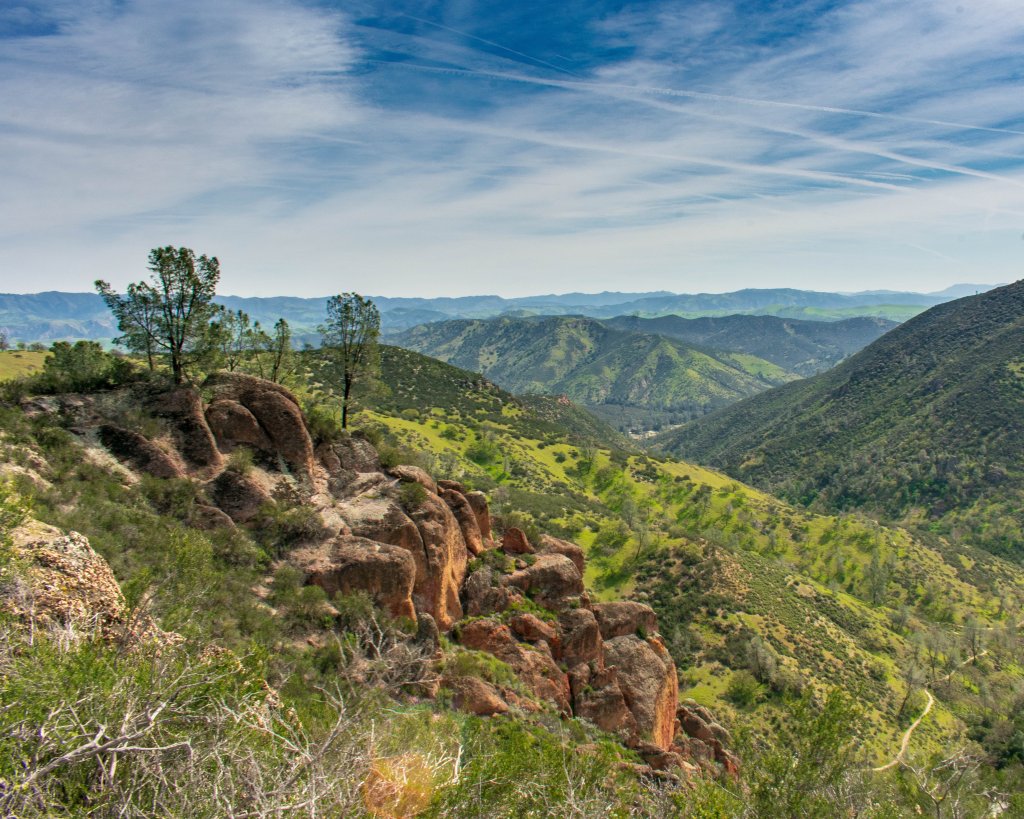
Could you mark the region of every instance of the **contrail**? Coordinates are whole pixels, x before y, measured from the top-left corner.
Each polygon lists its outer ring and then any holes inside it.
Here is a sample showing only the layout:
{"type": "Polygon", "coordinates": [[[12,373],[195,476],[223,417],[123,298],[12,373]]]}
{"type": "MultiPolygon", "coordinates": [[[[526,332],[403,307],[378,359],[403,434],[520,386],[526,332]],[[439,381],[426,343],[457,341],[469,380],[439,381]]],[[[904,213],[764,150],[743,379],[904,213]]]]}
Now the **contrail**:
{"type": "Polygon", "coordinates": [[[404,13],[400,16],[456,34],[500,49],[556,71],[576,77],[581,76],[573,72],[530,55],[510,48],[496,42],[428,20],[404,13]]]}
{"type": "MultiPolygon", "coordinates": [[[[401,64],[379,60],[373,61],[394,67],[405,67],[436,72],[446,72],[467,76],[479,76],[495,79],[574,90],[608,91],[613,89],[647,95],[657,95],[737,103],[755,106],[788,108],[825,113],[850,115],[894,121],[933,125],[964,130],[1024,136],[1024,131],[930,119],[830,106],[824,106],[782,101],[768,100],[688,90],[575,80],[552,79],[478,69],[467,69],[401,64]]],[[[556,66],[551,67],[564,73],[570,73],[556,66]]]]}

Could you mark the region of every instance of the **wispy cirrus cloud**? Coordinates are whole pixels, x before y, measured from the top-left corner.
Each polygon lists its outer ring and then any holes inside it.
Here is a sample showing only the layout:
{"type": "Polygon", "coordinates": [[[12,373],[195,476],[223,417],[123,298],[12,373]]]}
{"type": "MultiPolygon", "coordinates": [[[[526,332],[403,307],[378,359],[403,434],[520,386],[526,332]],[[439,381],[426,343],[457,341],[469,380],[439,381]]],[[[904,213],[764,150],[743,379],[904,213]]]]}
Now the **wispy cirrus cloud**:
{"type": "Polygon", "coordinates": [[[218,253],[225,259],[225,286],[239,292],[320,294],[354,288],[382,294],[516,293],[612,287],[722,290],[740,286],[939,287],[959,281],[1018,278],[1024,221],[1024,7],[1009,0],[891,0],[701,3],[476,4],[356,1],[347,3],[219,2],[50,4],[0,16],[0,159],[1,271],[37,267],[64,287],[59,270],[133,278],[148,247],[173,240],[218,253]]]}

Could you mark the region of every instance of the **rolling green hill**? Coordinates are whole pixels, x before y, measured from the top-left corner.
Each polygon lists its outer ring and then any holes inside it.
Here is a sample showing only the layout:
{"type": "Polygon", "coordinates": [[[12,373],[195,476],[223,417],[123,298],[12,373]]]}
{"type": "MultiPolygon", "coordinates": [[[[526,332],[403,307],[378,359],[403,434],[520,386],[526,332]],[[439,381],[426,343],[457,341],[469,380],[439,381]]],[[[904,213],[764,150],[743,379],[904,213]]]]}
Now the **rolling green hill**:
{"type": "Polygon", "coordinates": [[[595,320],[582,317],[546,317],[534,319],[495,319],[487,321],[451,321],[419,326],[392,338],[396,344],[481,373],[510,391],[521,393],[563,394],[620,425],[638,423],[647,430],[661,421],[682,421],[797,377],[777,365],[747,354],[703,349],[663,336],[625,332],[609,328],[595,320]]]}
{"type": "Polygon", "coordinates": [[[892,331],[832,371],[752,398],[662,436],[656,443],[677,455],[720,467],[736,477],[813,508],[823,510],[861,510],[888,520],[916,524],[998,553],[1024,559],[1024,351],[1024,285],[1024,281],[936,307],[892,331]]]}
{"type": "Polygon", "coordinates": [[[784,319],[773,316],[730,315],[690,319],[674,316],[646,319],[633,316],[621,316],[604,321],[604,325],[627,331],[660,335],[708,348],[743,353],[761,358],[792,372],[807,376],[828,369],[864,347],[897,325],[893,321],[867,317],[847,319],[833,322],[784,319]]]}

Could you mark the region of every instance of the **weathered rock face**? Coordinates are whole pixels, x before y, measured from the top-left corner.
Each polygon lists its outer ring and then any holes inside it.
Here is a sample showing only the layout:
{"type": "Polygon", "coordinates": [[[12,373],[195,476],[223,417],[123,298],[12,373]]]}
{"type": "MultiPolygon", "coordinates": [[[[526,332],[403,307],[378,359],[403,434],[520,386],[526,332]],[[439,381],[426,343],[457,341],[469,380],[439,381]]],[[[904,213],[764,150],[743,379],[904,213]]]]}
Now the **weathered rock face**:
{"type": "Polygon", "coordinates": [[[483,492],[477,491],[463,492],[473,511],[484,543],[484,548],[493,548],[493,539],[491,521],[487,499],[483,492]]]}
{"type": "Polygon", "coordinates": [[[249,446],[265,452],[271,451],[272,445],[268,435],[260,426],[256,418],[248,409],[238,402],[230,399],[219,399],[210,404],[204,414],[219,447],[228,453],[239,446],[249,446]]]}
{"type": "Polygon", "coordinates": [[[567,715],[571,714],[569,683],[567,675],[559,669],[546,642],[540,641],[532,645],[524,645],[517,640],[509,627],[491,619],[472,620],[459,629],[458,641],[466,647],[490,653],[510,666],[520,680],[540,699],[554,704],[560,712],[567,715]]]}
{"type": "Polygon", "coordinates": [[[376,603],[396,617],[415,619],[415,609],[411,598],[416,575],[415,564],[410,553],[401,547],[381,543],[350,535],[343,535],[326,545],[302,548],[292,553],[291,560],[306,573],[308,582],[320,586],[329,596],[338,593],[347,594],[357,591],[367,592],[376,603]]]}
{"type": "Polygon", "coordinates": [[[244,523],[253,519],[264,504],[272,501],[268,492],[250,476],[231,470],[225,470],[210,485],[210,491],[215,504],[236,523],[244,523]]]}
{"type": "Polygon", "coordinates": [[[428,494],[420,506],[408,514],[419,532],[424,552],[426,567],[422,583],[417,590],[417,596],[425,601],[425,610],[433,616],[442,631],[447,631],[463,614],[460,598],[460,590],[465,576],[468,557],[468,550],[457,521],[445,503],[435,495],[428,494]]]}
{"type": "Polygon", "coordinates": [[[221,464],[222,458],[212,433],[206,421],[202,398],[196,390],[190,387],[180,387],[171,392],[153,396],[151,404],[155,412],[169,421],[174,431],[178,450],[187,462],[199,468],[216,468],[221,464]]]}
{"type": "Polygon", "coordinates": [[[589,720],[602,729],[629,738],[637,735],[636,721],[626,702],[615,670],[601,667],[596,662],[578,664],[569,673],[575,715],[589,720]]]}
{"type": "Polygon", "coordinates": [[[504,532],[502,539],[501,548],[505,553],[513,555],[531,554],[535,551],[524,532],[520,529],[515,527],[511,527],[504,532]]]}
{"type": "Polygon", "coordinates": [[[584,608],[565,610],[559,613],[559,627],[562,658],[570,668],[582,663],[588,663],[602,658],[602,641],[598,624],[593,612],[584,608]]]}
{"type": "Polygon", "coordinates": [[[593,610],[598,622],[602,638],[608,640],[618,637],[633,634],[643,637],[657,632],[657,618],[655,612],[646,604],[630,601],[616,601],[594,605],[593,610]]]}
{"type": "Polygon", "coordinates": [[[160,478],[184,478],[184,472],[171,456],[155,444],[136,432],[111,424],[101,424],[97,431],[101,442],[114,456],[135,470],[160,478]]]}
{"type": "Polygon", "coordinates": [[[570,605],[573,600],[579,601],[584,593],[582,577],[571,560],[563,555],[557,554],[537,555],[534,563],[513,573],[506,579],[509,585],[518,589],[543,607],[558,611],[570,605]]]}
{"type": "Polygon", "coordinates": [[[32,618],[37,628],[48,624],[83,637],[96,633],[105,638],[131,644],[141,641],[175,642],[178,637],[161,631],[145,613],[133,612],[130,616],[122,593],[108,563],[92,549],[87,538],[76,532],[64,534],[57,528],[32,520],[16,528],[11,536],[14,553],[25,565],[25,570],[19,574],[12,591],[0,598],[0,605],[16,618],[32,618]]]}
{"type": "Polygon", "coordinates": [[[670,748],[675,732],[676,710],[678,699],[678,685],[674,664],[659,639],[642,640],[638,637],[630,635],[613,638],[604,643],[605,664],[616,669],[618,681],[626,702],[635,720],[639,739],[648,741],[663,749],[670,748]]]}
{"type": "Polygon", "coordinates": [[[271,451],[281,456],[297,474],[307,477],[312,476],[314,467],[313,446],[298,401],[290,391],[277,384],[244,374],[220,372],[207,379],[204,385],[215,390],[218,401],[224,400],[233,401],[249,412],[257,422],[259,429],[270,442],[271,451]]]}
{"type": "Polygon", "coordinates": [[[479,527],[476,514],[466,498],[461,492],[447,487],[439,487],[439,495],[449,507],[458,523],[469,554],[473,556],[479,555],[485,548],[484,542],[479,527]]]}
{"type": "Polygon", "coordinates": [[[438,486],[434,479],[426,471],[419,467],[410,465],[399,465],[389,469],[388,473],[402,482],[419,483],[428,492],[435,495],[438,494],[438,486]]]}
{"type": "Polygon", "coordinates": [[[576,544],[544,534],[540,538],[536,550],[540,553],[552,553],[561,554],[569,558],[575,565],[581,576],[584,572],[585,558],[583,549],[576,544]]]}
{"type": "Polygon", "coordinates": [[[476,677],[458,676],[445,676],[442,680],[442,685],[452,692],[452,703],[454,707],[465,712],[479,716],[491,716],[505,713],[509,710],[509,706],[499,694],[495,686],[476,677]]]}

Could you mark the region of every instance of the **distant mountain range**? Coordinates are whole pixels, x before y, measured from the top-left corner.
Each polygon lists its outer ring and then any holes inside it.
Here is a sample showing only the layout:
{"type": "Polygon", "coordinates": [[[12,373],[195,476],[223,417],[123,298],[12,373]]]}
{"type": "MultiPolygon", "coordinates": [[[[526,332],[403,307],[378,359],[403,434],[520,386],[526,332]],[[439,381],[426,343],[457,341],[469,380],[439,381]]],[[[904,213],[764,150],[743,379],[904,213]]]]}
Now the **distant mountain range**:
{"type": "MultiPolygon", "coordinates": [[[[640,293],[606,292],[595,294],[573,293],[508,299],[489,295],[448,298],[402,298],[372,297],[382,314],[382,327],[385,332],[398,332],[423,323],[460,318],[479,319],[499,316],[576,315],[605,318],[627,315],[654,317],[673,315],[691,317],[754,314],[831,321],[866,315],[902,321],[934,305],[966,294],[990,290],[992,285],[961,284],[933,294],[879,291],[849,294],[782,289],[747,289],[725,294],[677,294],[661,291],[640,293]]],[[[13,340],[46,341],[81,338],[110,339],[118,332],[102,300],[96,294],[53,291],[26,295],[0,294],[0,326],[13,340]]],[[[218,296],[217,301],[232,309],[241,309],[267,326],[283,316],[301,339],[315,341],[315,329],[324,316],[326,298],[218,296]]]]}
{"type": "Polygon", "coordinates": [[[657,443],[675,455],[722,468],[744,481],[821,510],[861,510],[888,520],[917,522],[996,552],[1024,559],[1024,323],[1024,280],[985,293],[940,305],[903,324],[830,371],[743,401],[664,435],[657,443]]]}

